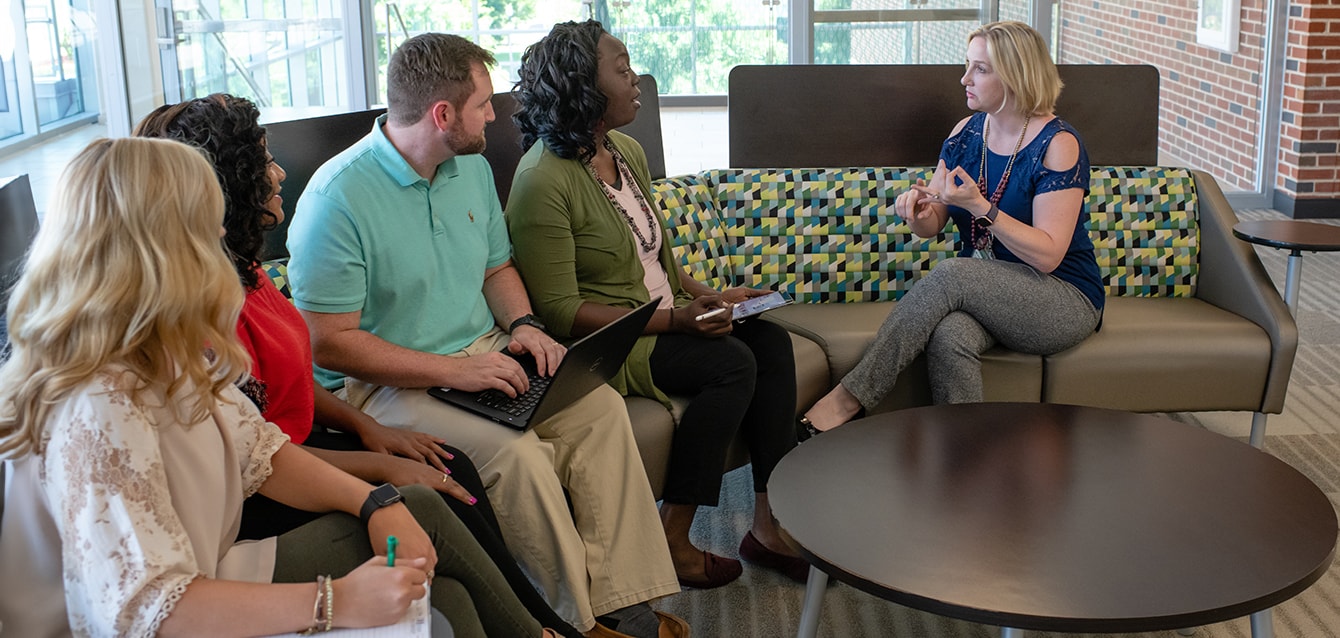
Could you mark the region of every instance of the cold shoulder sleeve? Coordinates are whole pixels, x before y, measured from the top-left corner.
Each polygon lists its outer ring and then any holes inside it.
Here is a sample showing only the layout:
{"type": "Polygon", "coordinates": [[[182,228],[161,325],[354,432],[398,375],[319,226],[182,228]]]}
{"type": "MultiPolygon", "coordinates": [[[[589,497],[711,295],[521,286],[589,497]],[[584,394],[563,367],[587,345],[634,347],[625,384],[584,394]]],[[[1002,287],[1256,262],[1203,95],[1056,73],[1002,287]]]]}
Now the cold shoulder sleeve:
{"type": "Polygon", "coordinates": [[[1054,121],[1057,126],[1051,130],[1038,161],[1039,170],[1035,182],[1035,193],[1038,194],[1075,188],[1082,189],[1087,194],[1090,183],[1090,165],[1086,149],[1077,132],[1067,123],[1059,119],[1054,121]],[[1078,144],[1079,152],[1075,165],[1065,170],[1051,170],[1044,165],[1046,150],[1056,135],[1064,132],[1072,135],[1078,144]]]}
{"type": "Polygon", "coordinates": [[[132,402],[130,393],[119,387],[114,377],[108,376],[96,381],[71,399],[49,431],[42,468],[45,493],[59,533],[64,570],[63,579],[71,629],[75,635],[108,636],[153,636],[194,578],[203,575],[185,529],[174,508],[158,440],[159,434],[150,413],[132,402]]]}

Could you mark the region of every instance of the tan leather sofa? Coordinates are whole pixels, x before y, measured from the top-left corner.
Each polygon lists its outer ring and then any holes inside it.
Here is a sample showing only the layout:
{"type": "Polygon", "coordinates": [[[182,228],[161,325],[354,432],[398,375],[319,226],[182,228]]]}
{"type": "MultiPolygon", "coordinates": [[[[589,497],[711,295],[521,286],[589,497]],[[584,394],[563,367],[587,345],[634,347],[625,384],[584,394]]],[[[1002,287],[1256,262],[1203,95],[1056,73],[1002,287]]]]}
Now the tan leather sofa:
{"type": "MultiPolygon", "coordinates": [[[[1253,441],[1263,436],[1267,414],[1281,412],[1298,340],[1296,326],[1251,247],[1231,236],[1236,217],[1213,178],[1204,172],[1178,169],[1096,167],[1088,206],[1092,227],[1133,229],[1123,235],[1093,231],[1109,294],[1101,330],[1071,349],[1046,357],[1020,354],[996,346],[982,357],[986,400],[1066,403],[1145,412],[1229,410],[1253,413],[1253,441]]],[[[653,189],[668,217],[675,248],[691,272],[716,286],[747,285],[788,290],[803,302],[764,315],[793,333],[801,411],[823,394],[856,364],[894,303],[892,289],[830,294],[823,286],[843,278],[906,289],[937,260],[952,252],[953,232],[940,241],[915,241],[892,218],[892,198],[919,169],[866,169],[893,176],[872,199],[888,209],[864,207],[869,220],[853,230],[885,228],[881,237],[858,234],[866,244],[906,247],[873,257],[856,246],[849,261],[830,259],[834,245],[852,243],[830,228],[818,241],[811,232],[821,220],[842,218],[843,210],[825,210],[821,197],[813,198],[805,215],[785,220],[794,202],[768,201],[769,195],[810,188],[841,172],[748,169],[715,171],[657,181],[653,189]],[[727,180],[767,183],[752,201],[741,205],[727,180]],[[778,274],[778,264],[793,264],[795,272],[778,274]]],[[[662,485],[673,428],[673,417],[655,401],[630,397],[628,406],[644,464],[656,493],[662,485]]],[[[877,411],[929,404],[929,388],[923,356],[905,373],[877,411]]],[[[737,450],[731,467],[746,461],[737,450]]]]}

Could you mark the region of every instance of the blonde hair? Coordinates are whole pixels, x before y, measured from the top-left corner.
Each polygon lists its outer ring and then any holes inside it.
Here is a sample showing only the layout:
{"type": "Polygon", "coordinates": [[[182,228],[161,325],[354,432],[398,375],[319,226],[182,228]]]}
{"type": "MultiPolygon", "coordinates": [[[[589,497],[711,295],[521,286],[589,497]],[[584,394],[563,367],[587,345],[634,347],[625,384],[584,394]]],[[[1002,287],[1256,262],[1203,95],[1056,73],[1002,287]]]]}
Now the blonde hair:
{"type": "Polygon", "coordinates": [[[971,32],[966,39],[969,45],[974,38],[982,37],[986,44],[988,57],[994,70],[1000,77],[1009,95],[1014,98],[1013,110],[1021,115],[1051,113],[1064,85],[1049,54],[1046,42],[1039,33],[1027,24],[1016,21],[999,21],[984,25],[971,32]]]}
{"type": "Polygon", "coordinates": [[[43,436],[52,408],[112,364],[125,367],[135,378],[134,393],[154,384],[163,389],[187,424],[204,418],[212,402],[250,368],[249,356],[236,339],[235,326],[245,296],[219,238],[225,205],[212,166],[198,150],[171,140],[127,138],[95,141],[78,154],[63,173],[57,197],[43,221],[7,307],[12,354],[0,367],[0,458],[16,458],[32,453],[41,454],[43,436]]]}

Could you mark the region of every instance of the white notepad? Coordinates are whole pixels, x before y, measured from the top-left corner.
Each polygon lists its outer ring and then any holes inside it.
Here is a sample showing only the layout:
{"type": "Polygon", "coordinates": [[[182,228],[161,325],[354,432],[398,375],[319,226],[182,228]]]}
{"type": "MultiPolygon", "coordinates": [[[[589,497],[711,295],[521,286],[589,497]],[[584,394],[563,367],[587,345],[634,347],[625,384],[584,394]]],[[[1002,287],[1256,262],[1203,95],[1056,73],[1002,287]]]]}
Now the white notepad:
{"type": "MultiPolygon", "coordinates": [[[[335,638],[431,638],[431,619],[429,603],[430,596],[426,594],[412,603],[401,620],[393,624],[379,627],[358,629],[352,628],[341,628],[319,634],[324,637],[335,638]]],[[[296,632],[269,637],[272,638],[294,638],[300,635],[296,632]]]]}

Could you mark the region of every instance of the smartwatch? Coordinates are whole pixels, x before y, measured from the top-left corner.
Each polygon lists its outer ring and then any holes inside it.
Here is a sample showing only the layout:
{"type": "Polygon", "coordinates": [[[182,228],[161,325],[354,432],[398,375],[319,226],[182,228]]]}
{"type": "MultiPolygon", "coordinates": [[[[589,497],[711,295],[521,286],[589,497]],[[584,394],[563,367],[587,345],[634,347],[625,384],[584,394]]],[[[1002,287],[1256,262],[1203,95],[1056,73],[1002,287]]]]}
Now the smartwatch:
{"type": "Polygon", "coordinates": [[[993,225],[1000,211],[996,204],[992,203],[990,208],[987,213],[977,219],[982,221],[987,226],[993,225]]]}
{"type": "Polygon", "coordinates": [[[389,483],[384,483],[371,491],[361,508],[359,516],[366,527],[372,514],[382,508],[401,502],[404,498],[395,486],[389,483]]]}
{"type": "Polygon", "coordinates": [[[515,329],[521,326],[526,325],[536,328],[542,332],[547,332],[546,326],[541,322],[539,318],[532,314],[526,314],[514,320],[507,329],[509,334],[515,331],[515,329]]]}

